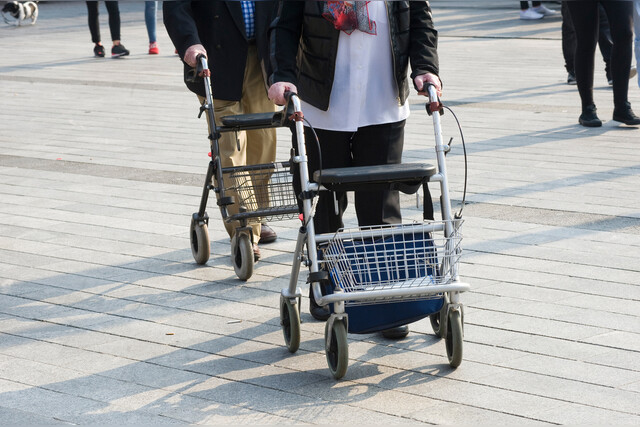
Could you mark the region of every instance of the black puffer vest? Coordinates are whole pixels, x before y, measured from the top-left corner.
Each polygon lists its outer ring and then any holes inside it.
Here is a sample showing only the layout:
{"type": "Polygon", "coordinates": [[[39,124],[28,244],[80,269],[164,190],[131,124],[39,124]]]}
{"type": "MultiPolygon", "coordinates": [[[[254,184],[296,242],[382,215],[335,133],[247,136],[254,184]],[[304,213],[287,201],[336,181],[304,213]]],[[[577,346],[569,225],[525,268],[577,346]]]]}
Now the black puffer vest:
{"type": "MultiPolygon", "coordinates": [[[[306,102],[322,110],[327,110],[334,78],[338,41],[340,32],[323,16],[324,2],[316,1],[281,1],[277,17],[269,29],[272,70],[271,83],[282,81],[291,82],[297,86],[300,97],[306,102]]],[[[437,34],[433,24],[430,7],[427,1],[386,1],[392,47],[394,74],[397,87],[397,98],[399,106],[404,104],[409,94],[409,85],[407,77],[409,62],[412,69],[411,77],[430,72],[438,75],[437,34]]]]}

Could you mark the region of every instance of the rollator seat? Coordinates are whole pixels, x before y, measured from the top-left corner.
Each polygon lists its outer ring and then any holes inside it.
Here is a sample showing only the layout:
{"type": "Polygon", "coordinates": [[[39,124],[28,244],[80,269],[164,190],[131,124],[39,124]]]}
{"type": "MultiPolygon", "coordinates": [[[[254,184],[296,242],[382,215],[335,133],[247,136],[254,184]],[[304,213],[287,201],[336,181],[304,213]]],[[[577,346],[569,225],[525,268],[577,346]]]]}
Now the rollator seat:
{"type": "Polygon", "coordinates": [[[244,129],[256,129],[274,127],[278,127],[283,125],[283,111],[277,111],[275,112],[244,114],[227,116],[221,118],[221,122],[224,127],[241,130],[244,129]]]}
{"type": "Polygon", "coordinates": [[[420,185],[429,181],[429,177],[436,175],[436,167],[430,164],[420,163],[401,164],[396,164],[326,169],[314,173],[313,177],[314,181],[330,190],[339,191],[372,190],[386,189],[397,190],[410,194],[416,192],[420,185]]]}

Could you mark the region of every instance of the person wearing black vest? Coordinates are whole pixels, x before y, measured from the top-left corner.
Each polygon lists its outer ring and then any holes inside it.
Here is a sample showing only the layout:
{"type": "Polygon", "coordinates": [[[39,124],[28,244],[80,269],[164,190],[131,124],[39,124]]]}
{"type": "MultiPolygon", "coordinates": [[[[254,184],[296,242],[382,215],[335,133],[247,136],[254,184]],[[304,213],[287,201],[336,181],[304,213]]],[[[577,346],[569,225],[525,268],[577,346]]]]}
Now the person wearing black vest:
{"type": "MultiPolygon", "coordinates": [[[[409,67],[411,63],[411,81],[419,94],[426,95],[426,84],[433,84],[441,93],[437,49],[437,32],[433,24],[431,10],[428,1],[280,1],[277,17],[270,28],[271,58],[273,71],[269,96],[276,104],[283,105],[285,91],[298,92],[306,119],[314,127],[319,140],[323,168],[378,165],[401,163],[405,121],[409,114],[408,96],[410,92],[409,67]]],[[[355,206],[360,226],[400,223],[401,217],[398,191],[355,191],[355,206]]],[[[314,227],[317,233],[332,232],[343,226],[342,215],[348,205],[345,192],[336,191],[335,195],[328,192],[320,192],[314,218],[314,227]]],[[[318,307],[310,291],[311,314],[317,319],[322,320],[330,316],[326,307],[318,307]]],[[[319,167],[319,157],[315,150],[310,148],[307,152],[310,177],[319,167]]],[[[387,338],[402,338],[408,334],[407,325],[382,332],[387,338]]],[[[305,126],[305,139],[313,141],[313,133],[305,126]]]]}

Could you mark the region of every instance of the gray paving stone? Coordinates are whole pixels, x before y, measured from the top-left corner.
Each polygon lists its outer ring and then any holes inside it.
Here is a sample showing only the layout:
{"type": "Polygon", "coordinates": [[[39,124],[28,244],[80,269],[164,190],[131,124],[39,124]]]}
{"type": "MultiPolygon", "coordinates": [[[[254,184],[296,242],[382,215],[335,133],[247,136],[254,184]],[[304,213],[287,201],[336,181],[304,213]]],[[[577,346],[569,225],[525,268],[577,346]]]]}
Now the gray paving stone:
{"type": "Polygon", "coordinates": [[[562,360],[556,358],[540,355],[529,355],[498,364],[504,366],[529,372],[547,375],[567,379],[567,372],[571,372],[571,379],[591,384],[595,384],[613,388],[623,388],[624,385],[640,381],[640,374],[629,369],[609,368],[579,361],[566,359],[562,360]]]}
{"type": "MultiPolygon", "coordinates": [[[[180,79],[182,67],[161,24],[158,29],[161,55],[148,56],[142,3],[121,2],[124,42],[133,53],[123,60],[93,59],[87,37],[86,10],[80,2],[42,3],[38,24],[24,27],[0,26],[0,123],[0,360],[9,375],[41,386],[0,379],[0,417],[21,424],[77,423],[310,424],[483,423],[501,424],[578,423],[637,424],[638,360],[639,243],[638,134],[610,121],[611,93],[601,68],[596,67],[594,96],[605,123],[599,130],[577,126],[579,99],[576,89],[565,84],[559,17],[532,22],[519,21],[517,1],[431,0],[440,36],[440,55],[446,102],[459,117],[465,133],[469,175],[461,273],[474,289],[461,298],[465,304],[465,362],[456,370],[448,369],[443,340],[434,338],[428,319],[412,324],[408,338],[390,343],[376,334],[349,336],[350,366],[346,378],[336,383],[327,372],[322,324],[311,320],[306,296],[303,300],[301,347],[291,355],[283,344],[277,305],[281,288],[287,287],[298,220],[272,223],[280,239],[262,247],[263,258],[248,282],[238,281],[229,258],[230,246],[214,202],[209,207],[212,257],[204,267],[194,264],[189,248],[188,220],[197,208],[208,161],[205,120],[197,119],[197,104],[180,79]],[[65,53],[48,47],[65,45],[65,53]],[[17,44],[25,54],[12,54],[17,44]]],[[[421,99],[412,94],[405,136],[405,161],[434,161],[431,124],[421,99]]],[[[462,147],[452,114],[442,115],[444,139],[455,138],[448,160],[451,193],[458,207],[464,182],[462,147]]],[[[421,219],[414,194],[401,196],[405,219],[421,219]]],[[[288,157],[290,131],[278,128],[278,156],[288,157]]],[[[635,106],[640,99],[633,79],[628,96],[635,106]]],[[[351,207],[344,220],[349,227],[357,224],[351,207]]],[[[298,280],[306,294],[306,272],[298,280]]]]}
{"type": "Polygon", "coordinates": [[[69,423],[59,420],[46,416],[38,415],[25,410],[0,407],[0,417],[6,425],[64,425],[69,423]]]}

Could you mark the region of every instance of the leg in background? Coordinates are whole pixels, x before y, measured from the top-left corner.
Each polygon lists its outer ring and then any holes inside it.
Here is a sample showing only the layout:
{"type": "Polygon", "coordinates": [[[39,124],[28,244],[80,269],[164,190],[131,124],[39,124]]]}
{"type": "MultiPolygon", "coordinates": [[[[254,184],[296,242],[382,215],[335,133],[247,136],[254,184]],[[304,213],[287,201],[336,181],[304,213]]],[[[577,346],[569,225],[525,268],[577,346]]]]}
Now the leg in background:
{"type": "Polygon", "coordinates": [[[574,63],[576,43],[575,31],[572,24],[571,17],[567,4],[567,0],[563,1],[561,6],[562,20],[562,49],[566,71],[575,78],[575,67],[574,63]]]}
{"type": "Polygon", "coordinates": [[[149,39],[149,43],[155,43],[157,40],[156,28],[157,18],[157,1],[145,1],[145,22],[149,39]]]}
{"type": "Polygon", "coordinates": [[[111,38],[115,45],[120,43],[121,37],[120,31],[121,29],[121,25],[118,1],[104,1],[109,15],[109,25],[111,34],[111,38]]]}
{"type": "Polygon", "coordinates": [[[593,79],[595,50],[598,36],[598,6],[597,2],[582,2],[568,1],[567,5],[572,18],[572,22],[576,33],[575,70],[576,77],[583,108],[594,104],[593,97],[593,79]]]}
{"type": "Polygon", "coordinates": [[[99,24],[99,16],[98,1],[86,1],[87,8],[88,12],[88,24],[92,38],[92,42],[97,44],[101,42],[101,38],[99,24]]]}
{"type": "MultiPolygon", "coordinates": [[[[635,35],[634,39],[635,55],[636,60],[637,68],[640,71],[640,0],[634,0],[634,31],[635,35]]],[[[640,72],[638,74],[638,85],[640,88],[640,72]]]]}

